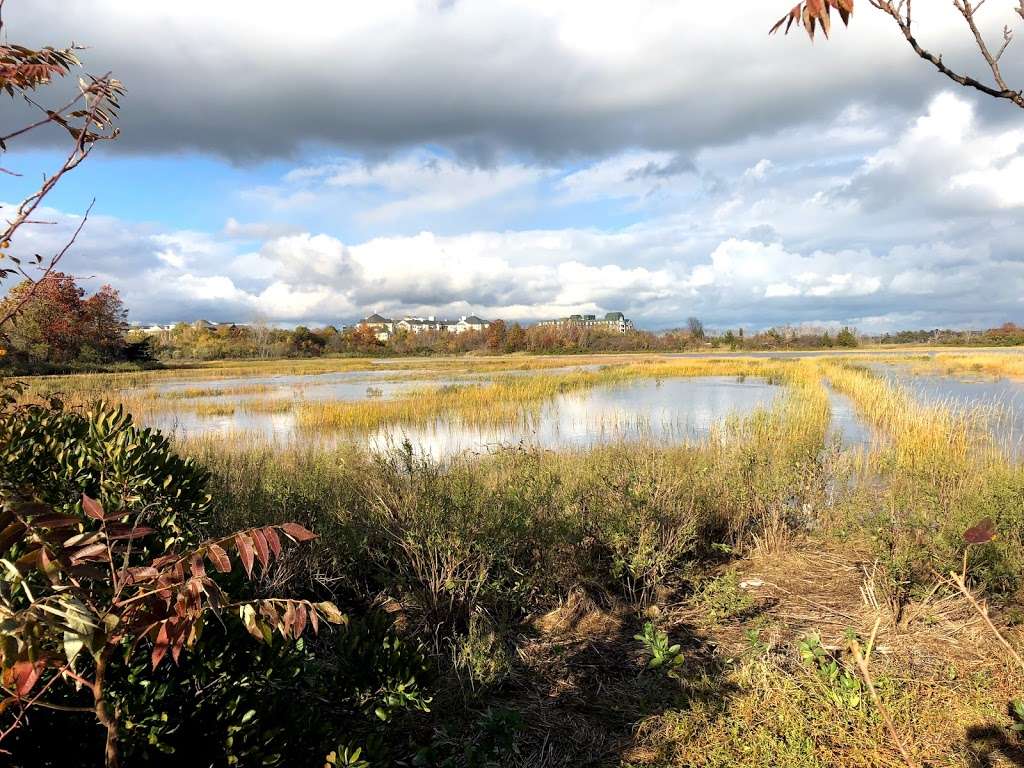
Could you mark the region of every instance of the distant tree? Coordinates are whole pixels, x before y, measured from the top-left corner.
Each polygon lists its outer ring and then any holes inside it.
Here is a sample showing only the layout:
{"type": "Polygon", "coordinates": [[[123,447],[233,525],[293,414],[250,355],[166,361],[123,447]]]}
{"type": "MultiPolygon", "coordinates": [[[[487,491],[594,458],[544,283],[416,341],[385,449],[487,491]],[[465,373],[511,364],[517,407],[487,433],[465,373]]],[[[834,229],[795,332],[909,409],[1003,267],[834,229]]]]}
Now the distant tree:
{"type": "Polygon", "coordinates": [[[705,338],[705,332],[703,324],[698,318],[692,316],[687,319],[687,327],[690,335],[693,339],[702,340],[705,338]]]}
{"type": "Polygon", "coordinates": [[[839,347],[850,348],[858,346],[858,340],[854,331],[849,328],[844,326],[837,334],[835,344],[839,347]]]}
{"type": "Polygon", "coordinates": [[[513,323],[509,330],[506,347],[509,352],[517,352],[526,350],[526,332],[519,323],[513,323]]]}
{"type": "MultiPolygon", "coordinates": [[[[1000,65],[1003,56],[1013,39],[1013,31],[1008,24],[1003,27],[1001,40],[994,48],[987,42],[978,25],[976,15],[987,0],[953,0],[953,5],[963,18],[983,60],[991,75],[991,82],[987,84],[976,78],[951,69],[945,62],[944,57],[924,48],[917,39],[914,32],[911,0],[868,0],[872,6],[891,17],[910,46],[919,57],[932,65],[940,74],[961,85],[979,91],[997,99],[1008,101],[1024,109],[1024,91],[1010,87],[1005,78],[1000,65]]],[[[805,0],[796,5],[770,29],[770,35],[784,26],[786,34],[793,25],[802,26],[813,40],[816,28],[820,27],[827,38],[830,31],[832,9],[836,10],[844,24],[848,24],[854,8],[854,0],[805,0]]],[[[1011,0],[1012,10],[1024,20],[1024,0],[1011,0]]]]}
{"type": "Polygon", "coordinates": [[[83,338],[84,343],[95,351],[101,359],[114,359],[121,356],[125,347],[125,334],[127,327],[127,312],[118,291],[109,285],[104,285],[95,294],[84,301],[82,306],[83,338]]]}
{"type": "Polygon", "coordinates": [[[325,344],[324,338],[312,332],[309,328],[300,325],[295,328],[291,335],[291,344],[296,354],[303,356],[318,356],[322,354],[325,344]]]}
{"type": "Polygon", "coordinates": [[[354,329],[352,333],[352,341],[355,348],[361,350],[365,350],[382,346],[373,329],[368,326],[361,324],[354,329]]]}
{"type": "Polygon", "coordinates": [[[823,332],[821,339],[821,343],[823,347],[829,348],[833,347],[833,341],[831,336],[827,330],[823,332]]]}
{"type": "Polygon", "coordinates": [[[492,352],[500,352],[504,351],[507,343],[507,331],[505,322],[499,319],[492,322],[485,331],[485,343],[488,350],[492,352]]]}

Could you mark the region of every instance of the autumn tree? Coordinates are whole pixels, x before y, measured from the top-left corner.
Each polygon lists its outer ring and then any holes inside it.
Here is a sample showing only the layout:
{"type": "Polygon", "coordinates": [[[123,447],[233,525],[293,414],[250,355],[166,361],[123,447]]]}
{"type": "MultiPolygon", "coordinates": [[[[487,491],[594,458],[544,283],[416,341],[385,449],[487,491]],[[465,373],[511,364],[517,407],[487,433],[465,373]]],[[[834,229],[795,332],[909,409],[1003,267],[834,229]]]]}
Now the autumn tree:
{"type": "Polygon", "coordinates": [[[512,324],[508,331],[507,348],[509,352],[517,352],[526,350],[527,340],[527,336],[525,331],[521,325],[517,322],[512,324]]]}
{"type": "Polygon", "coordinates": [[[12,352],[28,361],[61,364],[84,358],[105,361],[117,359],[122,355],[125,345],[126,312],[118,292],[110,286],[105,286],[87,299],[84,291],[71,276],[60,272],[52,272],[40,281],[25,280],[12,288],[8,295],[0,304],[0,316],[17,309],[18,318],[6,334],[12,352]]]}
{"type": "Polygon", "coordinates": [[[504,352],[507,341],[507,331],[505,321],[498,319],[491,323],[487,328],[485,332],[485,344],[489,352],[504,352]]]}
{"type": "MultiPolygon", "coordinates": [[[[1008,101],[1024,109],[1024,91],[1010,86],[1004,76],[1001,66],[1003,56],[1013,41],[1015,33],[1008,23],[1004,25],[1000,39],[994,43],[987,40],[979,28],[977,15],[987,0],[953,0],[954,9],[961,15],[988,72],[987,76],[975,76],[952,69],[945,62],[941,53],[936,54],[919,41],[915,32],[912,0],[868,0],[871,6],[890,17],[916,55],[933,66],[942,75],[962,86],[971,88],[995,98],[1008,101]]],[[[854,7],[854,0],[805,0],[796,5],[770,29],[769,35],[784,27],[786,34],[794,26],[803,27],[812,40],[818,27],[828,37],[831,27],[831,13],[835,9],[844,24],[849,23],[854,7]]],[[[1009,8],[1024,21],[1024,0],[1011,0],[1009,8]]]]}

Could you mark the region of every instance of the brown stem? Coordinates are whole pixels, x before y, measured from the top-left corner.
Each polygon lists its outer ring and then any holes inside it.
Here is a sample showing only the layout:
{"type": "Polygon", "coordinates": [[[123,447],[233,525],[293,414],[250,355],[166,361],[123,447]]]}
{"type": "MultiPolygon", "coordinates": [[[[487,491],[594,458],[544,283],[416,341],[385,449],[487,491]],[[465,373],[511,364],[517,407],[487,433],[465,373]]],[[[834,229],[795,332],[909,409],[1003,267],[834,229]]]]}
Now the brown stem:
{"type": "Polygon", "coordinates": [[[111,650],[105,648],[97,659],[93,690],[96,716],[99,721],[106,729],[105,764],[106,768],[118,768],[119,764],[118,741],[118,732],[116,712],[112,710],[110,703],[104,697],[104,690],[108,663],[111,650]]]}
{"type": "MultiPolygon", "coordinates": [[[[861,652],[859,644],[855,639],[849,645],[856,664],[864,680],[870,696],[881,717],[890,737],[908,768],[918,768],[918,764],[908,752],[887,709],[881,700],[876,689],[866,660],[861,652]]],[[[872,634],[873,639],[878,627],[878,622],[876,622],[875,630],[872,634]]]]}
{"type": "MultiPolygon", "coordinates": [[[[956,72],[945,65],[941,55],[936,55],[922,46],[914,35],[908,1],[905,14],[903,3],[895,4],[890,0],[870,0],[871,5],[892,17],[910,46],[920,58],[932,64],[936,70],[951,80],[965,87],[972,88],[995,98],[1007,100],[1024,109],[1024,91],[1010,89],[1003,80],[998,67],[998,59],[993,56],[978,32],[975,37],[980,51],[993,73],[998,87],[994,88],[985,84],[970,76],[956,72]]],[[[970,7],[957,0],[956,7],[964,16],[973,32],[976,28],[973,19],[973,14],[981,4],[970,7]]]]}
{"type": "Polygon", "coordinates": [[[995,626],[990,617],[987,606],[981,604],[968,587],[964,577],[951,571],[950,579],[984,621],[988,629],[1006,650],[1010,656],[1023,671],[1024,669],[1024,659],[1020,654],[995,626]]]}

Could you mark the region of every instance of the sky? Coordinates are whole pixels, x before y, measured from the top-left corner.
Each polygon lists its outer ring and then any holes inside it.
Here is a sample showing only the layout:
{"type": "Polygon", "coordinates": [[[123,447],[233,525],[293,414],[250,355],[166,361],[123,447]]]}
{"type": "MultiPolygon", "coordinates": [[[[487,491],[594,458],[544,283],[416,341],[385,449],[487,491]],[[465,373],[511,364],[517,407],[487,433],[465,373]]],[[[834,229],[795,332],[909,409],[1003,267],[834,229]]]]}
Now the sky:
{"type": "MultiPolygon", "coordinates": [[[[869,333],[906,328],[989,327],[1024,317],[1024,112],[954,85],[914,56],[891,21],[862,1],[848,30],[835,23],[830,41],[766,35],[789,3],[779,0],[702,3],[680,0],[297,0],[285,4],[254,0],[7,0],[3,15],[8,41],[31,45],[81,43],[86,72],[113,72],[126,86],[119,141],[103,145],[47,198],[46,223],[22,229],[12,249],[22,255],[58,251],[94,197],[93,213],[62,267],[91,289],[107,282],[120,290],[134,322],[196,320],[341,326],[367,315],[475,315],[523,322],[581,312],[623,311],[644,329],[676,328],[695,315],[711,328],[763,328],[780,324],[851,325],[869,333]]],[[[54,129],[11,142],[2,165],[24,176],[0,175],[0,204],[9,209],[62,157],[62,136],[54,129]]],[[[962,20],[947,2],[915,5],[917,36],[956,67],[983,75],[962,20]]],[[[992,0],[981,16],[992,39],[1016,18],[1008,0],[992,0]]],[[[1003,57],[1008,80],[1024,85],[1024,35],[1003,57]]],[[[7,101],[0,112],[0,131],[28,118],[25,106],[7,101]]]]}

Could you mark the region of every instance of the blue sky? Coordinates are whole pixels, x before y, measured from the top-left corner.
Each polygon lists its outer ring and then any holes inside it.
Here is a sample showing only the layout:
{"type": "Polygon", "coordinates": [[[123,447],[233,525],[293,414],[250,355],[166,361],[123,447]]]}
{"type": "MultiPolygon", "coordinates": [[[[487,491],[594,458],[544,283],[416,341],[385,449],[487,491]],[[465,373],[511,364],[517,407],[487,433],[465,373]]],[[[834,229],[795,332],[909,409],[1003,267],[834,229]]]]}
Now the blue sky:
{"type": "MultiPolygon", "coordinates": [[[[946,82],[913,56],[879,13],[860,7],[851,28],[812,45],[803,37],[767,38],[766,29],[783,10],[761,0],[743,0],[697,15],[689,3],[637,0],[632,3],[522,0],[397,0],[382,4],[296,0],[285,17],[271,3],[185,0],[170,7],[116,0],[11,0],[4,9],[8,37],[31,44],[84,41],[87,70],[113,70],[127,85],[119,142],[101,148],[47,199],[49,224],[25,232],[14,247],[24,253],[56,250],[94,196],[94,214],[64,267],[92,286],[108,281],[122,292],[134,321],[157,322],[198,319],[338,324],[372,313],[476,314],[525,321],[577,311],[625,311],[645,328],[674,327],[696,314],[712,327],[852,324],[868,332],[908,327],[981,326],[1024,320],[1024,115],[946,82]]],[[[26,178],[0,177],[0,202],[10,206],[61,156],[57,134],[12,146],[3,161],[26,178]]],[[[929,43],[970,72],[978,67],[954,12],[939,3],[922,10],[918,22],[929,43]]],[[[1024,49],[1009,48],[1003,67],[1011,77],[1024,78],[1024,49]]],[[[995,33],[1013,14],[986,7],[986,31],[995,33]]],[[[15,108],[0,118],[4,126],[24,115],[15,108]]]]}

